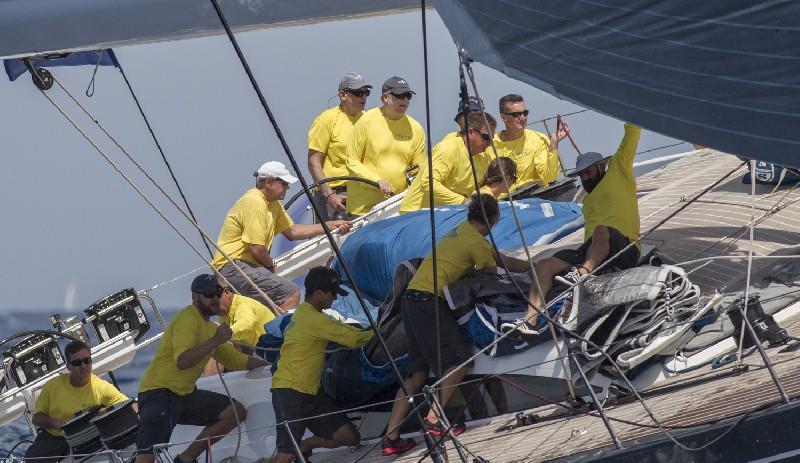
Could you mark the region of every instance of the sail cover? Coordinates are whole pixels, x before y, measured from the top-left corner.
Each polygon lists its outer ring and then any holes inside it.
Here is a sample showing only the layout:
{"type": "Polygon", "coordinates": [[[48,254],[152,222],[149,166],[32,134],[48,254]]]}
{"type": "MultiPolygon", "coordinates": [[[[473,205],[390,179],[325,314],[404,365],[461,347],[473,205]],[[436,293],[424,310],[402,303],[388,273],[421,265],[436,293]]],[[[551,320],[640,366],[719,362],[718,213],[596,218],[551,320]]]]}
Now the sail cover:
{"type": "MultiPolygon", "coordinates": [[[[352,233],[341,247],[341,253],[353,273],[353,279],[363,293],[375,300],[383,300],[390,291],[397,266],[404,260],[427,256],[431,251],[430,210],[419,210],[370,224],[352,233]]],[[[551,243],[584,226],[580,206],[573,203],[546,201],[536,198],[517,201],[517,211],[524,233],[527,246],[551,243]]],[[[492,230],[499,250],[515,250],[523,246],[508,202],[500,202],[500,220],[492,230]]],[[[463,206],[436,207],[435,213],[437,240],[456,227],[467,215],[467,208],[463,206]]],[[[333,266],[344,275],[340,262],[336,259],[333,266]]]]}
{"type": "Polygon", "coordinates": [[[554,95],[669,136],[748,157],[800,168],[800,92],[800,2],[793,0],[734,0],[701,2],[685,0],[577,0],[573,1],[531,0],[433,0],[436,8],[454,39],[472,59],[554,95]]]}

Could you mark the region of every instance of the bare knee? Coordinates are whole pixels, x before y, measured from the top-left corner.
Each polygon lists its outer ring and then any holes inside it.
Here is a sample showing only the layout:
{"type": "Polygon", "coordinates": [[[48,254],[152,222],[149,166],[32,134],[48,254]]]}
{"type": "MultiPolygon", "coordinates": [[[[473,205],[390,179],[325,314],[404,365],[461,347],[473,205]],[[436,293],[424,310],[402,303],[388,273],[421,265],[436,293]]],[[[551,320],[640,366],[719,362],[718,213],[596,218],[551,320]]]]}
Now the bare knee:
{"type": "Polygon", "coordinates": [[[289,297],[285,299],[283,303],[281,304],[280,308],[285,311],[289,310],[295,307],[299,304],[300,298],[300,291],[298,290],[290,295],[289,297]]]}
{"type": "Polygon", "coordinates": [[[359,444],[361,440],[361,436],[357,429],[351,424],[347,424],[342,426],[336,431],[332,437],[333,439],[343,445],[348,446],[355,446],[359,444]]]}

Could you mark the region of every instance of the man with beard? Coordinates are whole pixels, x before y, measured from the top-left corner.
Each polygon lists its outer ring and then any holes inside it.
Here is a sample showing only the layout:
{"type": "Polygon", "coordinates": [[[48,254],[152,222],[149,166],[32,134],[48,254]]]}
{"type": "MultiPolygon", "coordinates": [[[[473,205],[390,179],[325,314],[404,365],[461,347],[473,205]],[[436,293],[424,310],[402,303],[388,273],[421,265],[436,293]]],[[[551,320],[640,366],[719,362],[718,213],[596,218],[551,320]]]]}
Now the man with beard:
{"type": "MultiPolygon", "coordinates": [[[[584,277],[609,259],[614,258],[609,265],[618,270],[634,267],[639,259],[639,234],[640,222],[636,192],[636,182],[633,170],[633,162],[641,132],[640,128],[631,124],[625,124],[625,134],[615,154],[608,159],[595,152],[588,152],[579,156],[574,170],[567,174],[573,177],[579,175],[582,186],[587,193],[583,202],[584,230],[584,244],[575,250],[561,250],[551,257],[543,259],[536,263],[536,270],[543,297],[551,289],[555,276],[568,269],[565,279],[571,284],[579,283],[584,277]]],[[[533,307],[543,310],[545,303],[532,285],[529,296],[530,305],[524,322],[520,320],[502,325],[503,331],[514,331],[522,337],[535,336],[538,313],[533,307]]]]}
{"type": "Polygon", "coordinates": [[[191,284],[192,304],[180,311],[168,324],[160,341],[155,355],[141,379],[138,396],[140,423],[136,442],[137,448],[136,463],[154,463],[153,445],[168,442],[175,426],[179,424],[204,426],[196,439],[181,453],[174,458],[174,463],[185,463],[196,462],[196,458],[206,449],[209,439],[213,444],[246,419],[246,409],[241,403],[222,394],[206,390],[197,389],[195,385],[209,359],[213,357],[230,370],[248,370],[267,365],[265,360],[239,353],[229,341],[233,332],[227,324],[220,325],[209,320],[210,316],[219,315],[219,298],[223,291],[214,275],[206,274],[195,278],[191,284]]]}
{"type": "MultiPolygon", "coordinates": [[[[281,162],[270,161],[263,164],[254,174],[256,178],[255,188],[249,189],[228,212],[217,239],[217,244],[234,262],[283,311],[291,309],[299,303],[300,296],[299,287],[291,281],[275,273],[276,267],[269,250],[274,237],[280,233],[290,240],[301,240],[324,234],[322,224],[295,224],[281,205],[290,184],[298,181],[281,162]]],[[[270,305],[261,295],[220,252],[215,252],[212,265],[239,293],[257,300],[266,305],[270,305]]],[[[328,228],[344,233],[350,231],[350,222],[342,220],[327,221],[328,228]]]]}

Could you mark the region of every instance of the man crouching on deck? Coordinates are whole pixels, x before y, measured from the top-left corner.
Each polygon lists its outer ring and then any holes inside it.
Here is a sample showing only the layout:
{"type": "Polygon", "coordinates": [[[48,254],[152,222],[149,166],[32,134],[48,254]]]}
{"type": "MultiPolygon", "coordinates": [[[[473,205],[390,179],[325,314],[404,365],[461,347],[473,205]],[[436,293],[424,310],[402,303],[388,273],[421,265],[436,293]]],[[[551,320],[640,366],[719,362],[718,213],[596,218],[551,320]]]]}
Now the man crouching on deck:
{"type": "Polygon", "coordinates": [[[305,279],[305,302],[297,308],[285,332],[276,371],[273,376],[271,393],[277,427],[276,447],[277,455],[265,461],[272,463],[285,463],[296,460],[296,445],[306,459],[314,448],[334,448],[345,445],[354,446],[360,442],[360,434],[344,414],[334,413],[337,409],[324,393],[318,392],[325,359],[325,349],[330,341],[353,348],[366,344],[373,336],[373,331],[363,331],[333,319],[321,311],[329,308],[338,295],[345,296],[349,294],[339,286],[339,274],[334,270],[323,267],[315,267],[310,270],[305,279]],[[313,432],[314,436],[302,440],[306,427],[313,432]],[[303,420],[318,415],[324,416],[303,420]],[[288,422],[288,431],[283,423],[288,422]]]}
{"type": "MultiPolygon", "coordinates": [[[[494,197],[486,193],[471,197],[467,218],[454,229],[443,236],[436,244],[437,291],[434,295],[432,254],[428,255],[421,264],[402,296],[401,309],[408,342],[410,376],[404,383],[409,394],[416,394],[425,383],[431,368],[438,369],[440,364],[445,378],[441,385],[440,402],[442,407],[446,406],[457,385],[466,376],[466,368],[457,368],[471,357],[473,346],[464,333],[442,297],[445,286],[459,279],[472,268],[496,272],[496,266],[504,262],[507,269],[512,272],[521,272],[529,269],[529,262],[494,253],[491,245],[485,238],[500,218],[499,205],[494,197]],[[435,329],[434,301],[438,296],[439,337],[435,329]],[[486,221],[481,210],[481,202],[485,211],[486,221]],[[440,350],[442,357],[440,362],[437,354],[440,350]]],[[[401,454],[415,446],[413,438],[404,439],[400,438],[398,429],[409,409],[409,403],[400,387],[395,400],[387,427],[388,432],[382,444],[382,455],[387,456],[401,454]]],[[[424,420],[424,431],[436,437],[442,436],[444,429],[435,410],[431,408],[424,420]]],[[[459,436],[464,430],[463,423],[452,427],[452,433],[459,436]]]]}
{"type": "Polygon", "coordinates": [[[503,324],[500,328],[505,332],[512,331],[512,336],[529,339],[537,336],[536,328],[539,310],[544,310],[545,304],[544,298],[552,286],[556,275],[568,269],[565,279],[571,284],[579,283],[590,273],[609,259],[614,259],[608,264],[619,271],[636,266],[639,259],[639,236],[640,222],[636,192],[636,182],[633,170],[633,162],[642,129],[632,124],[625,124],[625,133],[616,153],[611,157],[606,168],[606,160],[600,153],[588,152],[579,156],[574,170],[567,174],[572,177],[578,176],[587,194],[583,202],[584,230],[584,244],[577,249],[560,250],[553,256],[537,261],[536,268],[542,297],[535,291],[535,285],[531,286],[528,311],[525,319],[503,324]]]}
{"type": "Polygon", "coordinates": [[[232,334],[230,327],[224,324],[219,325],[209,320],[210,316],[219,314],[219,299],[223,290],[214,276],[206,274],[196,277],[191,284],[192,304],[180,311],[166,327],[155,355],[145,372],[140,383],[138,394],[140,422],[137,439],[137,452],[136,463],[154,463],[153,445],[169,442],[174,427],[178,424],[205,426],[192,444],[174,458],[175,463],[192,463],[207,447],[207,439],[214,443],[237,426],[237,421],[244,422],[247,410],[241,403],[222,394],[210,391],[197,389],[195,385],[210,357],[214,357],[228,369],[236,370],[251,369],[266,365],[262,359],[240,353],[229,341],[232,334]]]}

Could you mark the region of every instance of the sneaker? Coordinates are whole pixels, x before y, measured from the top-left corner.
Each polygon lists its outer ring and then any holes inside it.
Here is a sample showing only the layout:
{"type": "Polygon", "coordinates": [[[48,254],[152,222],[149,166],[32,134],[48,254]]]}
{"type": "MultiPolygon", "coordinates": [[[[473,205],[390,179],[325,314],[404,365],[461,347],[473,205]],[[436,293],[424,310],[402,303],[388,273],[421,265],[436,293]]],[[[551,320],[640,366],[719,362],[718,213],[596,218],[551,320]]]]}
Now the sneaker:
{"type": "Polygon", "coordinates": [[[198,461],[197,459],[193,459],[193,460],[187,462],[183,460],[180,456],[180,454],[179,454],[175,456],[173,460],[173,463],[198,463],[198,461]]]}
{"type": "Polygon", "coordinates": [[[528,341],[535,339],[539,336],[539,334],[535,326],[523,319],[518,319],[511,322],[503,322],[500,327],[503,334],[510,332],[509,337],[516,339],[520,339],[528,341]]]}
{"type": "Polygon", "coordinates": [[[556,276],[555,279],[561,282],[570,286],[576,285],[585,279],[588,276],[580,273],[578,268],[573,267],[563,276],[556,276]]]}
{"type": "MultiPolygon", "coordinates": [[[[429,422],[426,416],[423,420],[423,433],[428,432],[433,436],[437,438],[441,437],[445,430],[443,427],[441,422],[433,423],[429,422]]],[[[448,433],[457,436],[461,435],[466,429],[465,424],[461,422],[453,423],[448,433]]]]}
{"type": "Polygon", "coordinates": [[[401,436],[396,439],[386,439],[381,443],[382,451],[382,455],[385,456],[399,455],[415,447],[416,441],[412,438],[403,439],[401,436]]]}

